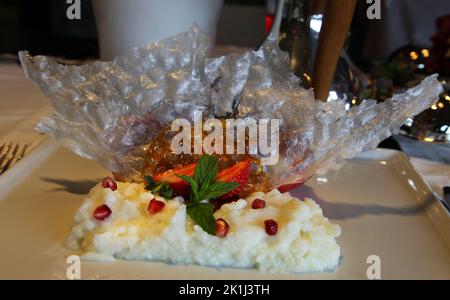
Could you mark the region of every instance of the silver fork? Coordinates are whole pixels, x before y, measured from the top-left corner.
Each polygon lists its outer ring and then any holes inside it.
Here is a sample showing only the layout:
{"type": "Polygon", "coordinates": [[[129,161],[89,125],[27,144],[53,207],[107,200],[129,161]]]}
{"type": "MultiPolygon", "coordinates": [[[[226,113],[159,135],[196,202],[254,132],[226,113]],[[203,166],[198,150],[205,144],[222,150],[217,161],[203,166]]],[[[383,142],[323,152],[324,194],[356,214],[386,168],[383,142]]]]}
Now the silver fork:
{"type": "Polygon", "coordinates": [[[11,142],[7,143],[8,142],[4,142],[0,144],[0,175],[4,173],[22,158],[25,154],[29,145],[30,144],[15,143],[11,142]]]}

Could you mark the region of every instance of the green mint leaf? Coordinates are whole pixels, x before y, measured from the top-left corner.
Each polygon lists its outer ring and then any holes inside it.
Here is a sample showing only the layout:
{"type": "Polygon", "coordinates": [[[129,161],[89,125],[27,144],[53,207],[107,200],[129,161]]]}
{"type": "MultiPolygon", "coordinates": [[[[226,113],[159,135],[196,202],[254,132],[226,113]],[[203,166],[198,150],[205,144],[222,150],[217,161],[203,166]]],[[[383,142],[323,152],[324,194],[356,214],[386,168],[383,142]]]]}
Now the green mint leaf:
{"type": "Polygon", "coordinates": [[[234,182],[215,182],[218,172],[218,158],[210,155],[204,155],[198,160],[193,177],[176,174],[179,177],[190,184],[190,202],[187,207],[187,213],[191,218],[195,222],[206,232],[212,235],[216,235],[216,222],[213,213],[213,205],[209,203],[201,203],[200,201],[204,200],[215,199],[237,188],[241,184],[234,182]]]}
{"type": "Polygon", "coordinates": [[[209,199],[214,199],[226,194],[227,193],[233,190],[239,186],[241,184],[234,182],[217,182],[212,184],[205,190],[200,192],[198,196],[200,200],[209,199]]]}
{"type": "Polygon", "coordinates": [[[193,205],[187,205],[187,213],[203,230],[209,234],[214,235],[216,234],[216,221],[213,215],[213,205],[208,203],[201,203],[193,205]]]}
{"type": "Polygon", "coordinates": [[[190,194],[190,200],[192,204],[196,204],[200,202],[199,196],[198,193],[198,186],[197,182],[193,178],[189,176],[176,174],[179,177],[191,185],[190,194]]]}
{"type": "Polygon", "coordinates": [[[144,180],[146,181],[147,185],[145,187],[146,190],[151,190],[155,188],[158,184],[151,176],[144,176],[144,180]]]}
{"type": "Polygon", "coordinates": [[[218,161],[217,157],[209,155],[202,155],[200,159],[198,160],[197,165],[194,172],[194,179],[197,183],[199,190],[203,190],[207,188],[210,184],[214,182],[216,177],[218,173],[218,161]]]}
{"type": "Polygon", "coordinates": [[[170,185],[166,182],[165,181],[162,185],[161,189],[159,191],[159,195],[165,198],[166,199],[171,199],[173,196],[173,191],[170,185]]]}
{"type": "Polygon", "coordinates": [[[159,183],[158,185],[154,187],[151,191],[155,193],[159,193],[159,192],[163,187],[164,183],[159,183]]]}
{"type": "Polygon", "coordinates": [[[162,182],[158,184],[152,189],[151,190],[152,193],[155,193],[165,198],[166,199],[171,199],[173,195],[173,191],[169,183],[167,182],[162,182]]]}

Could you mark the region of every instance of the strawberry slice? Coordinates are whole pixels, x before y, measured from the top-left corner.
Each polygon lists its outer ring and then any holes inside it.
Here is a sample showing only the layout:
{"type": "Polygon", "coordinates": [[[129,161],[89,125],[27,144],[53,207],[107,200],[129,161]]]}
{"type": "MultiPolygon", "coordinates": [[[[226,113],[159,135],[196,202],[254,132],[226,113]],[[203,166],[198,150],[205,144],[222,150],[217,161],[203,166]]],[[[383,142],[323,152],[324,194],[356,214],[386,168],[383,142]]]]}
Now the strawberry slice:
{"type": "Polygon", "coordinates": [[[240,184],[238,187],[224,195],[219,198],[221,200],[227,200],[240,193],[247,183],[249,178],[251,161],[249,160],[245,160],[238,163],[233,166],[223,170],[219,172],[216,178],[216,181],[223,182],[236,182],[240,184]]]}
{"type": "Polygon", "coordinates": [[[162,173],[154,176],[154,180],[157,182],[168,182],[170,185],[175,195],[184,197],[186,199],[189,197],[190,187],[189,183],[178,177],[176,174],[181,175],[193,176],[195,171],[196,163],[194,163],[182,167],[177,169],[172,169],[162,173]]]}
{"type": "MultiPolygon", "coordinates": [[[[219,200],[228,200],[239,194],[247,183],[250,171],[251,160],[246,160],[238,163],[233,166],[219,172],[216,178],[216,181],[227,182],[236,182],[241,184],[237,188],[220,197],[219,200]]],[[[176,174],[181,175],[193,176],[197,163],[193,163],[182,167],[178,169],[172,169],[154,176],[154,180],[157,182],[168,182],[173,190],[176,196],[183,196],[185,199],[189,197],[190,187],[189,183],[178,177],[176,174]]]]}

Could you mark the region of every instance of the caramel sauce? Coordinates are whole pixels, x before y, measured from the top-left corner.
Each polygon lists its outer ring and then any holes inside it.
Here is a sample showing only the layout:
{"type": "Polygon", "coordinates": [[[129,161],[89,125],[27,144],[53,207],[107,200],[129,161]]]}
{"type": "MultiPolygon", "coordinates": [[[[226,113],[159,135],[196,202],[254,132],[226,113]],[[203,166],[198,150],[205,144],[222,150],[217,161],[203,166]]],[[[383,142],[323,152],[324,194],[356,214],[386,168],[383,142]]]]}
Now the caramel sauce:
{"type": "MultiPolygon", "coordinates": [[[[145,165],[142,174],[152,176],[173,169],[177,169],[183,166],[194,163],[202,156],[199,154],[176,154],[171,151],[171,143],[173,136],[178,132],[171,132],[169,128],[165,128],[148,146],[145,165]]],[[[270,189],[270,180],[268,176],[263,170],[260,160],[258,158],[248,154],[212,154],[218,158],[219,172],[224,169],[230,167],[238,162],[249,159],[252,162],[250,172],[248,183],[238,196],[244,197],[256,191],[268,192],[270,189]]],[[[246,152],[248,152],[248,137],[246,137],[246,152]]],[[[203,133],[204,137],[207,133],[203,133]]]]}

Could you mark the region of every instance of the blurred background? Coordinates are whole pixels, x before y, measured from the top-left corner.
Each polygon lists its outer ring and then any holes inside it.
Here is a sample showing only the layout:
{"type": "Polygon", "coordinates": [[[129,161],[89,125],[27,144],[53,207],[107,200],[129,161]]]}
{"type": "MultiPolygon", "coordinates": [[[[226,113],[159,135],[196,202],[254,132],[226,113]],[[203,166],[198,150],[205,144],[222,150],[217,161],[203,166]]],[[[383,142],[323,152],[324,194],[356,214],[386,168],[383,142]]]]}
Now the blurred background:
{"type": "MultiPolygon", "coordinates": [[[[81,12],[81,20],[71,20],[67,18],[66,11],[70,5],[64,0],[2,0],[0,4],[0,53],[9,53],[16,54],[18,50],[26,49],[34,53],[81,59],[99,57],[99,50],[96,24],[91,0],[80,0],[81,12]]],[[[366,13],[369,5],[366,0],[358,0],[349,38],[348,53],[355,62],[366,71],[370,69],[376,61],[389,59],[396,51],[406,46],[425,48],[431,48],[433,44],[432,38],[440,31],[437,27],[438,17],[450,16],[450,0],[381,0],[381,19],[368,20],[366,13]]],[[[257,47],[266,36],[271,24],[276,7],[276,0],[224,0],[217,25],[216,44],[249,47],[257,47]]],[[[301,2],[312,3],[319,0],[299,1],[287,1],[286,6],[301,2]]],[[[434,40],[445,48],[445,37],[441,41],[434,40]]],[[[448,25],[441,24],[443,33],[448,25]]],[[[285,11],[285,20],[293,15],[287,16],[285,11]]],[[[450,65],[445,65],[447,72],[450,65]]]]}

